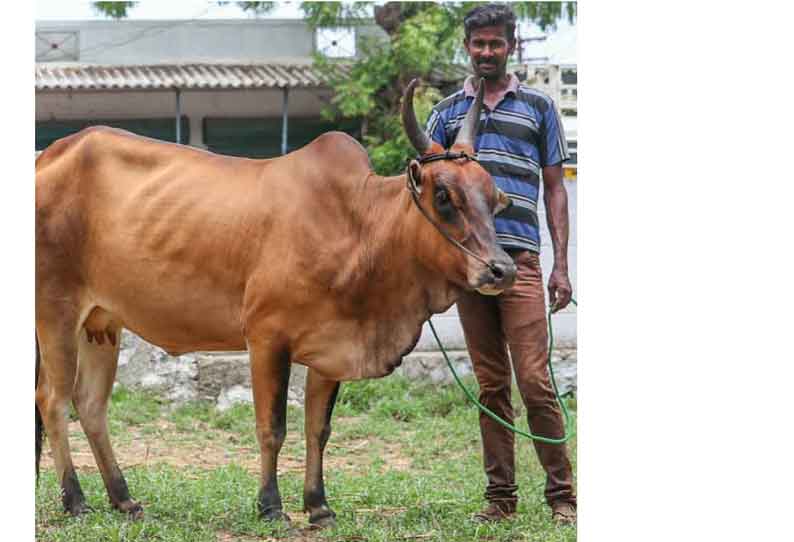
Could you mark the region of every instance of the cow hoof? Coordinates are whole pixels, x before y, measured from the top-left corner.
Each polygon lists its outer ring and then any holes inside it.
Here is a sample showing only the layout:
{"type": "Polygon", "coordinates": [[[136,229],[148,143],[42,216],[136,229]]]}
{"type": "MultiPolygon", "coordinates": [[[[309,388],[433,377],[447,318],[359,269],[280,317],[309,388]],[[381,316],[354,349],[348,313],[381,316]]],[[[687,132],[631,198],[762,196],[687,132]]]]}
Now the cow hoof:
{"type": "Polygon", "coordinates": [[[81,515],[86,514],[94,510],[84,501],[79,501],[69,505],[65,510],[69,514],[73,517],[77,517],[81,515]]]}
{"type": "Polygon", "coordinates": [[[128,519],[135,521],[143,519],[144,515],[142,506],[138,503],[132,500],[128,500],[118,504],[114,504],[114,508],[119,511],[126,514],[128,517],[128,519]]]}
{"type": "Polygon", "coordinates": [[[281,510],[273,510],[260,515],[260,518],[264,521],[272,523],[278,523],[282,522],[288,525],[292,522],[289,516],[281,510]]]}
{"type": "Polygon", "coordinates": [[[336,522],[334,516],[327,516],[314,520],[310,519],[309,524],[312,529],[318,529],[332,528],[336,526],[336,522]]]}
{"type": "Polygon", "coordinates": [[[310,527],[314,529],[322,529],[336,526],[335,513],[328,509],[322,509],[313,514],[310,515],[309,520],[310,527]]]}

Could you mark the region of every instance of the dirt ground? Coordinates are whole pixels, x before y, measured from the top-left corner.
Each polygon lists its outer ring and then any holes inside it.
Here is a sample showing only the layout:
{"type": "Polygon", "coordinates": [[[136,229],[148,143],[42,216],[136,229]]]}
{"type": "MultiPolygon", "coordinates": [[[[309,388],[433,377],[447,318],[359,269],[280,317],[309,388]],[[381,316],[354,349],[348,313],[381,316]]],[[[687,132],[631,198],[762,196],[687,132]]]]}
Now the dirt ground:
{"type": "MultiPolygon", "coordinates": [[[[111,438],[118,463],[122,469],[139,466],[165,464],[176,467],[188,466],[209,469],[234,463],[254,474],[259,474],[259,448],[236,444],[238,436],[232,433],[218,430],[211,431],[209,438],[205,435],[189,438],[167,438],[166,435],[178,435],[175,424],[162,420],[156,422],[157,432],[143,431],[139,428],[129,428],[130,433],[126,439],[111,438]]],[[[333,443],[333,437],[327,446],[324,458],[324,465],[329,468],[352,472],[371,461],[371,447],[375,442],[367,438],[346,440],[342,443],[333,443]]],[[[97,468],[92,452],[78,420],[69,423],[69,437],[72,459],[78,472],[95,472],[97,468]]],[[[304,458],[291,452],[302,435],[288,433],[278,461],[279,472],[304,472],[304,458]]],[[[409,470],[411,459],[401,453],[399,443],[385,443],[378,439],[378,445],[384,447],[381,456],[391,470],[409,470]]],[[[45,442],[41,460],[41,469],[48,470],[53,468],[50,446],[45,442]]]]}

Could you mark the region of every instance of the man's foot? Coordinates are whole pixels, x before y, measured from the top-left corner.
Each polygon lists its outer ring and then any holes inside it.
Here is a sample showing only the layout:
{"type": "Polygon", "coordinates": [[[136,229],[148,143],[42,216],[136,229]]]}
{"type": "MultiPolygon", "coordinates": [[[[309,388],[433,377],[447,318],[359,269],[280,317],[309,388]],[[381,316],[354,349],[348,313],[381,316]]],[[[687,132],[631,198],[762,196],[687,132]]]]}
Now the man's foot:
{"type": "Polygon", "coordinates": [[[559,502],[552,505],[552,521],[558,525],[570,525],[575,524],[577,515],[576,508],[573,504],[566,502],[559,502]]]}
{"type": "Polygon", "coordinates": [[[472,517],[473,521],[482,523],[497,522],[509,519],[515,514],[515,503],[502,503],[490,502],[488,506],[481,511],[477,513],[472,517]]]}

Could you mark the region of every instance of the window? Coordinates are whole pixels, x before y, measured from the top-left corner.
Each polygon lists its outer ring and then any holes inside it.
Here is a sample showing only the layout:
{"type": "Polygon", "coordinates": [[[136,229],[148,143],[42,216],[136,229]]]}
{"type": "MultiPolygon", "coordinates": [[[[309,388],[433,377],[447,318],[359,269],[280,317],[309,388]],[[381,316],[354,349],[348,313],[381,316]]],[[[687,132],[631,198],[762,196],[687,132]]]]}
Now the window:
{"type": "Polygon", "coordinates": [[[577,144],[578,144],[577,140],[568,140],[567,143],[569,152],[571,156],[570,160],[565,163],[569,165],[576,166],[577,164],[577,144]]]}
{"type": "Polygon", "coordinates": [[[576,115],[577,105],[577,72],[575,67],[562,67],[560,74],[561,79],[560,94],[560,107],[565,115],[576,115]]]}
{"type": "Polygon", "coordinates": [[[35,62],[41,62],[74,61],[79,61],[79,31],[37,31],[35,35],[36,37],[36,45],[35,62]]]}
{"type": "Polygon", "coordinates": [[[578,158],[577,154],[578,148],[578,141],[574,139],[569,139],[567,142],[568,150],[571,158],[563,164],[564,179],[574,180],[577,178],[578,162],[578,158]]]}
{"type": "Polygon", "coordinates": [[[316,41],[316,48],[318,52],[330,58],[350,58],[355,57],[356,53],[355,32],[355,28],[318,28],[315,35],[316,41]]]}
{"type": "MultiPolygon", "coordinates": [[[[104,125],[124,129],[147,137],[174,142],[176,138],[175,118],[155,118],[153,119],[116,119],[106,120],[90,119],[36,122],[35,147],[37,151],[42,150],[56,140],[77,132],[88,126],[104,125]]],[[[180,135],[182,144],[187,144],[190,138],[189,129],[189,120],[183,115],[180,121],[180,135]]]]}
{"type": "Polygon", "coordinates": [[[561,75],[563,85],[577,85],[577,73],[576,69],[567,68],[563,69],[561,75]]]}
{"type": "MultiPolygon", "coordinates": [[[[203,141],[209,150],[222,154],[254,158],[273,158],[281,155],[282,133],[282,117],[271,117],[269,118],[205,118],[203,125],[203,141]]],[[[323,133],[335,130],[344,131],[354,136],[358,135],[358,123],[353,121],[331,122],[318,118],[289,118],[288,123],[288,152],[304,146],[323,133]]]]}

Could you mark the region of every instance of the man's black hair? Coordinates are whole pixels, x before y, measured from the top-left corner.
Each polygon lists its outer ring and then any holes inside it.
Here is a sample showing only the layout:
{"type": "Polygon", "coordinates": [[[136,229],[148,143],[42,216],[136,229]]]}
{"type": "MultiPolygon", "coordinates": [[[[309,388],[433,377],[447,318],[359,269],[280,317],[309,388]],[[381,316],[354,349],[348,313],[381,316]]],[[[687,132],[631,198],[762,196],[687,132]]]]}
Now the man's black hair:
{"type": "Polygon", "coordinates": [[[515,15],[508,5],[500,4],[493,3],[476,7],[467,13],[464,19],[465,37],[467,41],[470,37],[472,32],[478,29],[491,26],[504,26],[506,35],[509,41],[515,41],[515,33],[516,19],[515,15]]]}

